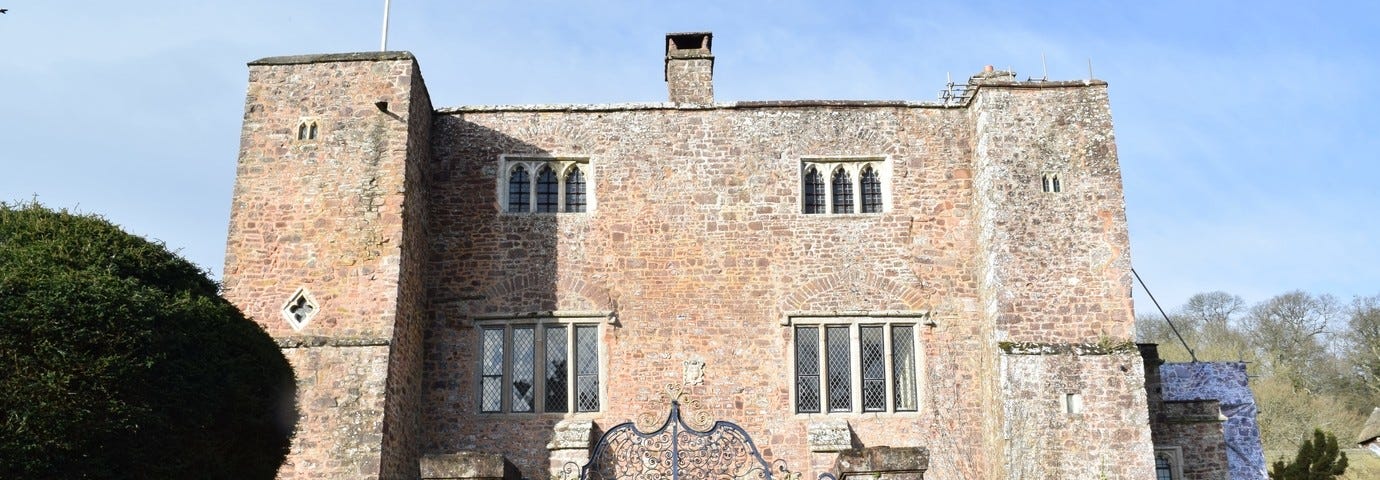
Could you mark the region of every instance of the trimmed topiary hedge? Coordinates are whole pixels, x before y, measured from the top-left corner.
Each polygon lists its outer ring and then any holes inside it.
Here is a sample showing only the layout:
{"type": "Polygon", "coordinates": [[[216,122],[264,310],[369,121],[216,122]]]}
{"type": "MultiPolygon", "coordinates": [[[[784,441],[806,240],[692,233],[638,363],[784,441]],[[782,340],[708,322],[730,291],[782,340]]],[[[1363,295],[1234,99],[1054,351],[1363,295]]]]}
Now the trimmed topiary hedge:
{"type": "Polygon", "coordinates": [[[296,420],[295,387],[292,369],[270,337],[218,294],[218,287],[200,269],[157,244],[127,233],[99,217],[54,211],[35,204],[0,205],[0,478],[180,478],[271,479],[284,461],[296,420]]]}

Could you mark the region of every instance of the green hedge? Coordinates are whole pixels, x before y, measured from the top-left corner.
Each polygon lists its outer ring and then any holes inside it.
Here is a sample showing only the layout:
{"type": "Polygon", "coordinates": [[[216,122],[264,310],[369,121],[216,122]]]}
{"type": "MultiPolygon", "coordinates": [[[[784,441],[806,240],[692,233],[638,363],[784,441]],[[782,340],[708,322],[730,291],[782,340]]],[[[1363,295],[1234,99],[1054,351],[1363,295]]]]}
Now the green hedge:
{"type": "Polygon", "coordinates": [[[297,416],[292,369],[269,336],[218,295],[218,287],[200,269],[157,244],[129,234],[98,217],[54,211],[35,204],[0,205],[0,416],[0,478],[272,478],[285,458],[297,416]]]}

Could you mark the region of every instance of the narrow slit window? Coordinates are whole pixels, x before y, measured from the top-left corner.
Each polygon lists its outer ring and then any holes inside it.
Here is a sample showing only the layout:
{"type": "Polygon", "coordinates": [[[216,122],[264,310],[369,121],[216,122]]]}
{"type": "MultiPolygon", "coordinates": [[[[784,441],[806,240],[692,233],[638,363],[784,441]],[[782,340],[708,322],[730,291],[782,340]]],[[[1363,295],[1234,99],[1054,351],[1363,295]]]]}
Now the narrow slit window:
{"type": "Polygon", "coordinates": [[[537,180],[536,211],[544,213],[553,213],[558,211],[559,183],[555,172],[548,166],[543,166],[538,173],[537,180]]]}
{"type": "Polygon", "coordinates": [[[809,214],[820,214],[825,213],[825,189],[822,177],[817,168],[813,166],[808,166],[805,172],[805,178],[803,183],[804,209],[804,213],[809,214]]]}
{"type": "Polygon", "coordinates": [[[861,174],[862,206],[862,213],[878,213],[882,212],[883,206],[881,183],[880,179],[875,169],[870,165],[864,167],[861,174]]]}
{"type": "Polygon", "coordinates": [[[1044,174],[1042,177],[1042,190],[1047,193],[1060,193],[1062,189],[1060,178],[1058,174],[1044,174]]]}
{"type": "Polygon", "coordinates": [[[586,207],[586,187],[583,173],[579,167],[572,167],[566,178],[565,189],[566,198],[565,207],[565,212],[584,212],[586,207]]]}
{"type": "Polygon", "coordinates": [[[520,165],[514,168],[509,178],[508,191],[509,195],[508,212],[524,213],[529,211],[531,202],[530,193],[531,188],[530,181],[530,175],[524,167],[520,165]]]}
{"type": "Polygon", "coordinates": [[[853,187],[851,179],[848,173],[843,168],[835,171],[832,179],[833,213],[853,213],[853,187]]]}

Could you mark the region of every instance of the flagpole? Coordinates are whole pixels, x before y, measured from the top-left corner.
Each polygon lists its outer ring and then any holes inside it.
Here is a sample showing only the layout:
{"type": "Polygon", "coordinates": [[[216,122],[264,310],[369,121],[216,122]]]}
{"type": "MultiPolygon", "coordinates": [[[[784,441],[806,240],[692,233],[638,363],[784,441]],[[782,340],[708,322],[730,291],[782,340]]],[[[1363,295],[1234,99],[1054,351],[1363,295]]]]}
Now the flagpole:
{"type": "Polygon", "coordinates": [[[389,22],[389,13],[391,0],[385,0],[382,30],[382,34],[380,51],[387,51],[387,45],[389,22]]]}

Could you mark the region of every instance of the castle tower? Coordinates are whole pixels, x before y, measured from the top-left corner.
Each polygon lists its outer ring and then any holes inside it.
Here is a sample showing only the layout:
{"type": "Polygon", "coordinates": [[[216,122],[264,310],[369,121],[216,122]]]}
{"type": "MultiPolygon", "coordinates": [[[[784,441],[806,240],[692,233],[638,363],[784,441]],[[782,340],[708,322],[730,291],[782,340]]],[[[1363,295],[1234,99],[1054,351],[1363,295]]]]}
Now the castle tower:
{"type": "Polygon", "coordinates": [[[249,63],[249,82],[223,278],[225,295],[274,337],[296,370],[300,418],[288,462],[280,471],[280,478],[413,478],[417,477],[418,393],[421,360],[420,317],[424,302],[419,271],[426,251],[423,169],[428,157],[432,108],[415,59],[406,51],[265,58],[249,63]]]}
{"type": "Polygon", "coordinates": [[[978,87],[969,111],[974,128],[974,186],[978,248],[977,269],[979,310],[997,351],[990,415],[993,422],[986,426],[995,451],[1004,451],[1005,478],[1130,478],[1151,470],[1152,447],[1147,426],[1143,363],[1134,342],[1129,245],[1121,181],[1104,81],[1016,82],[1013,74],[988,68],[969,83],[978,87]]]}

